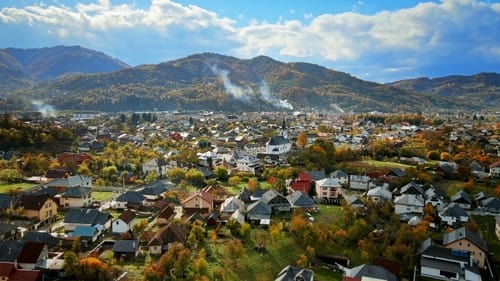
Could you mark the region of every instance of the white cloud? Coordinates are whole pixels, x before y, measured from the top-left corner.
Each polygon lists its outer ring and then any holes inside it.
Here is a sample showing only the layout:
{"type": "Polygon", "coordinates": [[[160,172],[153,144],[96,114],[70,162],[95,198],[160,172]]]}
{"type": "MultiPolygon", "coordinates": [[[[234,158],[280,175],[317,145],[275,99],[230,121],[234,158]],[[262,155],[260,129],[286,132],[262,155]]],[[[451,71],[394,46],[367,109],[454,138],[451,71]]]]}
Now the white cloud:
{"type": "MultiPolygon", "coordinates": [[[[248,18],[248,25],[237,28],[236,21],[247,17],[241,14],[234,20],[194,5],[184,5],[168,0],[152,0],[148,7],[140,8],[134,4],[114,4],[108,0],[95,0],[70,7],[56,4],[42,4],[27,6],[23,8],[3,8],[0,12],[0,34],[5,44],[16,47],[15,36],[6,36],[15,34],[15,28],[21,25],[34,33],[33,38],[37,38],[41,29],[47,38],[38,38],[42,43],[54,41],[69,45],[77,44],[107,52],[118,58],[140,61],[140,57],[132,58],[138,49],[144,49],[150,57],[147,63],[158,62],[163,59],[171,59],[197,52],[212,51],[243,57],[253,57],[257,55],[267,55],[284,60],[305,60],[335,67],[346,67],[342,71],[349,71],[362,77],[364,73],[391,72],[395,69],[412,73],[442,63],[466,63],[470,61],[487,61],[491,64],[500,65],[498,27],[500,23],[500,4],[491,4],[474,0],[443,0],[439,3],[429,2],[421,3],[411,8],[366,15],[352,12],[314,16],[310,13],[304,14],[305,21],[281,19],[273,23],[248,18]],[[450,62],[449,57],[460,56],[456,61],[450,62]]],[[[363,5],[363,1],[357,1],[357,5],[363,5]]],[[[296,11],[288,9],[292,15],[296,11]]]]}

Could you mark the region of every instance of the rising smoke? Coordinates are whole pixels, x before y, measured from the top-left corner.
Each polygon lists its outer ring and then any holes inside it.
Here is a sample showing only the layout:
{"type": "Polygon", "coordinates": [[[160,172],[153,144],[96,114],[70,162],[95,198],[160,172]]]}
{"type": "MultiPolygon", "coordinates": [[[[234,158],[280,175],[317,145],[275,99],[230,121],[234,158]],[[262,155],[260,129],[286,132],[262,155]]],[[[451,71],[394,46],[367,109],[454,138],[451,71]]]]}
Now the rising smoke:
{"type": "Polygon", "coordinates": [[[247,103],[250,102],[250,96],[253,92],[251,88],[247,87],[248,88],[243,88],[236,85],[232,84],[228,77],[229,73],[229,71],[225,70],[221,70],[216,67],[218,66],[212,66],[211,68],[214,73],[215,74],[222,79],[226,92],[232,96],[234,98],[247,103]]]}
{"type": "Polygon", "coordinates": [[[271,93],[269,88],[266,82],[262,80],[260,88],[260,94],[261,92],[260,98],[265,101],[272,104],[274,107],[286,109],[293,110],[293,106],[286,100],[281,100],[277,98],[271,93]]]}
{"type": "Polygon", "coordinates": [[[35,109],[33,110],[41,113],[43,118],[52,117],[56,117],[56,112],[55,108],[51,105],[47,104],[42,101],[36,100],[32,100],[31,103],[35,109]]]}
{"type": "MultiPolygon", "coordinates": [[[[243,88],[233,84],[229,79],[229,71],[220,69],[216,66],[212,66],[211,69],[215,75],[222,79],[226,92],[234,98],[244,102],[249,103],[253,94],[253,90],[249,87],[243,88]]],[[[286,100],[281,100],[274,96],[271,92],[266,82],[262,80],[260,87],[260,94],[257,98],[278,108],[293,110],[293,106],[286,100]]]]}

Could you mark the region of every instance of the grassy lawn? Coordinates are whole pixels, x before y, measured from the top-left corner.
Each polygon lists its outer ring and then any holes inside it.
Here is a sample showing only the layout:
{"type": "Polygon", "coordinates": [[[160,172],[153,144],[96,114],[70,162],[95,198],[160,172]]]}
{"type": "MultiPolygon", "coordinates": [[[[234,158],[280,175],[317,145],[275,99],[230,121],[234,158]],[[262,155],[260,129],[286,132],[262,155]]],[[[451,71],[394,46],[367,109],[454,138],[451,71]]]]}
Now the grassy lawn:
{"type": "Polygon", "coordinates": [[[26,183],[0,183],[0,193],[8,193],[10,189],[11,190],[15,190],[17,189],[22,190],[30,188],[35,186],[34,184],[26,183]]]}
{"type": "MultiPolygon", "coordinates": [[[[249,242],[246,245],[246,253],[240,260],[239,266],[233,269],[230,278],[227,280],[251,280],[270,281],[274,280],[281,269],[290,264],[294,265],[302,252],[295,244],[293,239],[288,233],[284,233],[283,238],[278,241],[271,243],[271,241],[266,241],[266,252],[261,254],[253,249],[253,243],[249,242]]],[[[253,233],[256,235],[267,235],[268,231],[261,229],[253,229],[253,233]]],[[[222,256],[223,250],[221,249],[218,254],[222,256]]],[[[220,262],[214,264],[222,264],[222,260],[220,262]]]]}
{"type": "Polygon", "coordinates": [[[415,166],[400,163],[383,161],[371,160],[365,160],[361,161],[358,161],[357,164],[359,164],[361,166],[370,166],[380,168],[400,168],[404,170],[404,169],[409,167],[413,167],[415,166]]]}
{"type": "Polygon", "coordinates": [[[332,222],[338,221],[342,221],[342,211],[341,206],[331,205],[318,205],[319,211],[319,213],[313,214],[317,222],[331,223],[332,222]]]}
{"type": "Polygon", "coordinates": [[[92,194],[92,200],[102,202],[110,200],[114,197],[118,195],[117,193],[109,191],[103,191],[105,192],[99,191],[93,191],[92,194]]]}

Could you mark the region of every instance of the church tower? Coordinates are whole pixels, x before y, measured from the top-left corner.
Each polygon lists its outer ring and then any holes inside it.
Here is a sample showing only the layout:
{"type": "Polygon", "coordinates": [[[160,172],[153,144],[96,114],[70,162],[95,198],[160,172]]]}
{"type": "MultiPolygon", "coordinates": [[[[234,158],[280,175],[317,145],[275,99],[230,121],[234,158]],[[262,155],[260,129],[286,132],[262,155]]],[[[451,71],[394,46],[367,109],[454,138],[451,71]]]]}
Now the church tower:
{"type": "Polygon", "coordinates": [[[280,130],[280,131],[279,135],[285,138],[286,139],[288,139],[288,136],[286,124],[285,116],[283,116],[282,123],[280,130]]]}

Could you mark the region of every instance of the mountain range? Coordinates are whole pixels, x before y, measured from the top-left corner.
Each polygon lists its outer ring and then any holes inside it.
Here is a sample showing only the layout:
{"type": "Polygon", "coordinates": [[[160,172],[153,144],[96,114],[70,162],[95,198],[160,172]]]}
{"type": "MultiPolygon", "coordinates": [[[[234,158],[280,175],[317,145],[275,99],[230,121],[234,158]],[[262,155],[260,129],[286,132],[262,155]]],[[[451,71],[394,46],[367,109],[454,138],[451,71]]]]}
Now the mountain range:
{"type": "Polygon", "coordinates": [[[212,53],[195,54],[184,58],[156,64],[132,67],[103,53],[77,46],[59,46],[50,48],[30,49],[0,48],[0,111],[29,110],[33,101],[42,102],[58,109],[114,111],[175,110],[201,110],[234,112],[264,110],[299,110],[314,109],[341,112],[421,112],[454,110],[475,111],[500,109],[500,75],[496,73],[481,73],[469,76],[451,76],[432,79],[419,78],[383,84],[363,80],[344,73],[313,64],[300,62],[284,63],[265,56],[260,56],[250,59],[243,59],[212,53]]]}

